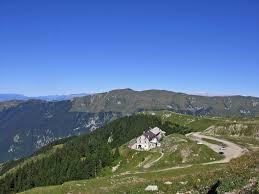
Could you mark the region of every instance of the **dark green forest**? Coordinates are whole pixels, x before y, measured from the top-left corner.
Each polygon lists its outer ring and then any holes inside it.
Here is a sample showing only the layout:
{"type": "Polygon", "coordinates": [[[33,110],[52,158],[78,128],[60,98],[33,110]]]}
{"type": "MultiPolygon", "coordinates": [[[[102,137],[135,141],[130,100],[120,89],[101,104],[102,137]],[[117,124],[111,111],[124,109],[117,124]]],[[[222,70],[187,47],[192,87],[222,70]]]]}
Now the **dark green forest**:
{"type": "MultiPolygon", "coordinates": [[[[54,145],[63,144],[63,146],[48,156],[38,160],[28,162],[21,167],[18,167],[16,171],[12,173],[5,173],[4,177],[0,178],[0,193],[14,193],[26,190],[31,188],[40,186],[61,184],[66,181],[93,178],[99,175],[104,167],[111,166],[113,161],[119,158],[118,147],[126,143],[130,140],[140,135],[148,128],[158,126],[168,134],[175,133],[186,133],[190,132],[190,129],[174,124],[165,122],[164,124],[158,117],[147,115],[134,115],[121,118],[110,123],[101,128],[97,129],[92,133],[85,135],[67,138],[53,143],[43,148],[33,155],[34,156],[38,154],[48,152],[54,145]],[[112,141],[108,142],[109,137],[111,137],[112,141]]],[[[11,168],[20,164],[26,159],[8,163],[3,167],[5,168],[4,172],[11,168]]]]}

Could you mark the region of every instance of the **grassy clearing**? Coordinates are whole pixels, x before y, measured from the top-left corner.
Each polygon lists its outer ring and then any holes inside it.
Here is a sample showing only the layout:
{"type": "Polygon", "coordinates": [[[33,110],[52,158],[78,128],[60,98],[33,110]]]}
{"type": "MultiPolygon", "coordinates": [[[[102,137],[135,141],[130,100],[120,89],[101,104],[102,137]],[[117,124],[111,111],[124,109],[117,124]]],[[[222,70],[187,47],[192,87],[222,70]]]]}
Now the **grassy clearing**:
{"type": "Polygon", "coordinates": [[[199,145],[195,142],[188,139],[185,136],[181,135],[169,135],[162,143],[162,147],[160,148],[164,150],[164,156],[156,163],[150,168],[152,169],[156,169],[169,168],[173,166],[176,166],[186,164],[196,164],[208,162],[222,159],[223,157],[206,146],[204,145],[199,145]]]}
{"type": "Polygon", "coordinates": [[[138,170],[143,169],[143,166],[149,162],[150,162],[157,159],[160,155],[161,154],[157,151],[150,152],[146,151],[142,151],[140,152],[133,150],[130,149],[125,146],[126,147],[121,148],[121,161],[120,166],[118,169],[117,173],[121,173],[127,171],[138,170]]]}
{"type": "Polygon", "coordinates": [[[232,135],[247,137],[247,136],[254,137],[258,137],[259,131],[259,118],[245,117],[228,118],[200,116],[186,115],[176,113],[169,111],[148,111],[143,113],[144,114],[150,114],[155,115],[159,117],[165,122],[167,121],[171,123],[175,123],[189,128],[193,131],[202,131],[210,127],[213,127],[207,133],[207,134],[212,135],[221,135],[225,136],[232,135]]]}
{"type": "Polygon", "coordinates": [[[221,122],[225,121],[225,119],[217,117],[212,117],[196,116],[181,114],[169,111],[147,111],[149,112],[144,112],[144,114],[154,114],[162,119],[162,121],[167,121],[171,123],[174,123],[179,124],[179,125],[188,127],[194,131],[202,131],[209,127],[209,126],[214,125],[221,122]]]}
{"type": "Polygon", "coordinates": [[[161,142],[161,147],[147,151],[138,151],[130,149],[126,145],[120,146],[120,158],[112,165],[118,167],[115,173],[112,173],[112,168],[106,168],[102,174],[105,176],[114,174],[118,174],[128,172],[134,172],[155,170],[159,170],[173,167],[181,165],[192,164],[197,164],[202,163],[209,162],[222,159],[223,156],[215,152],[204,145],[199,145],[194,141],[187,138],[183,135],[177,134],[173,134],[165,137],[161,142]],[[163,155],[160,153],[163,152],[163,155]]]}
{"type": "Polygon", "coordinates": [[[216,124],[211,126],[205,130],[205,133],[209,135],[213,135],[230,136],[248,137],[255,138],[259,138],[259,123],[255,123],[254,121],[247,121],[239,120],[237,121],[230,121],[219,123],[216,124]]]}
{"type": "Polygon", "coordinates": [[[220,193],[231,191],[238,189],[242,187],[247,184],[249,179],[253,177],[258,177],[254,167],[255,167],[255,159],[250,156],[246,156],[232,162],[228,165],[224,166],[225,165],[216,168],[217,165],[205,166],[198,166],[183,170],[180,175],[175,177],[175,174],[172,172],[167,172],[167,174],[163,174],[159,173],[154,179],[147,178],[147,183],[141,184],[135,184],[134,187],[126,187],[116,189],[114,193],[119,193],[123,191],[127,193],[145,193],[144,190],[147,185],[152,184],[158,185],[160,191],[167,193],[171,193],[193,191],[197,193],[205,193],[208,186],[218,180],[221,180],[222,184],[219,189],[220,193]],[[166,181],[170,181],[174,184],[170,185],[165,185],[164,182],[166,181]]]}
{"type": "Polygon", "coordinates": [[[87,180],[73,181],[65,183],[63,185],[43,187],[39,188],[35,188],[31,190],[22,193],[26,194],[53,193],[68,193],[66,192],[76,193],[80,192],[85,193],[115,193],[123,191],[128,191],[132,192],[138,190],[143,192],[145,185],[157,183],[170,180],[175,182],[177,179],[177,177],[186,176],[190,175],[200,170],[209,169],[216,170],[214,169],[222,168],[214,165],[210,166],[201,166],[197,165],[199,166],[194,166],[189,168],[183,169],[172,170],[163,172],[153,173],[149,173],[133,175],[121,175],[106,177],[100,177],[95,179],[87,180]]]}
{"type": "Polygon", "coordinates": [[[101,177],[94,179],[68,182],[62,185],[56,186],[37,188],[22,193],[26,194],[55,193],[59,194],[68,193],[110,193],[146,193],[144,190],[148,184],[158,185],[160,192],[169,193],[184,192],[191,191],[198,193],[205,193],[208,186],[214,183],[215,181],[219,180],[223,183],[219,188],[220,193],[232,191],[240,188],[247,184],[249,179],[253,177],[259,178],[255,170],[256,160],[255,156],[252,154],[248,154],[232,161],[228,164],[200,165],[196,165],[188,168],[182,169],[171,170],[163,172],[139,174],[135,175],[112,176],[108,177],[101,177]],[[164,185],[165,181],[171,181],[173,185],[164,185]]]}

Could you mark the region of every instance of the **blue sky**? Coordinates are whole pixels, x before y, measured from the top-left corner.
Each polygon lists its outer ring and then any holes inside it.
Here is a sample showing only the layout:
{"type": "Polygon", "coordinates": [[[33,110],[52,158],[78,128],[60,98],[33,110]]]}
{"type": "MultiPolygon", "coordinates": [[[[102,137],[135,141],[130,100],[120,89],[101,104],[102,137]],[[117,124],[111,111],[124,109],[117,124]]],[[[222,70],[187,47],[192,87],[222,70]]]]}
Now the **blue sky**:
{"type": "Polygon", "coordinates": [[[117,0],[90,1],[84,0],[42,0],[38,1],[32,0],[0,0],[0,93],[20,93],[33,96],[39,95],[98,92],[118,88],[130,88],[138,90],[156,88],[191,93],[230,94],[252,95],[259,96],[259,0],[233,0],[201,1],[183,0],[179,1],[169,0],[117,0]]]}

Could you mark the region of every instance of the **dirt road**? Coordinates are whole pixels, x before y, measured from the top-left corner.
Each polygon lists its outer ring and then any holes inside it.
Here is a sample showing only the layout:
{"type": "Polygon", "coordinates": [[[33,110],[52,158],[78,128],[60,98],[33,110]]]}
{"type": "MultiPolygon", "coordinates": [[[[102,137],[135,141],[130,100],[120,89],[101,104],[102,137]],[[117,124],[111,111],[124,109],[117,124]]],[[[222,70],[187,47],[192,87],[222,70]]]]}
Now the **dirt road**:
{"type": "Polygon", "coordinates": [[[160,160],[164,155],[163,151],[162,153],[161,151],[161,156],[155,160],[148,163],[143,166],[143,168],[147,169],[148,168],[149,168],[154,164],[160,160]]]}
{"type": "Polygon", "coordinates": [[[232,159],[237,158],[244,154],[247,150],[242,148],[238,145],[229,141],[205,135],[203,135],[199,132],[194,132],[196,133],[192,133],[185,135],[188,137],[207,146],[216,152],[220,152],[220,151],[224,153],[224,159],[207,163],[203,163],[206,164],[222,163],[226,163],[228,162],[232,159]],[[222,150],[222,146],[220,145],[210,143],[202,139],[203,138],[204,138],[217,141],[222,143],[226,146],[222,150]]]}

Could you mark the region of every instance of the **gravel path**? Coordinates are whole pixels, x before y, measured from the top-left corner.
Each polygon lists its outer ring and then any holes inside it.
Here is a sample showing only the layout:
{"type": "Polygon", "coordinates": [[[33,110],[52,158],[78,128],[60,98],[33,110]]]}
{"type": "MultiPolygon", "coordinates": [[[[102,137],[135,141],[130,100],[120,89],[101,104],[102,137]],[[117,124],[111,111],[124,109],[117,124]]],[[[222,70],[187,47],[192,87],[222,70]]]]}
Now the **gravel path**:
{"type": "Polygon", "coordinates": [[[153,165],[153,164],[159,161],[164,155],[163,151],[162,153],[161,151],[161,156],[155,160],[148,163],[143,166],[143,168],[146,168],[144,169],[149,168],[153,165]]]}
{"type": "Polygon", "coordinates": [[[224,153],[224,159],[216,161],[206,163],[202,163],[205,165],[208,164],[223,163],[227,163],[232,159],[237,158],[243,155],[247,150],[242,148],[238,145],[229,141],[205,135],[203,135],[199,132],[194,132],[196,133],[192,133],[185,135],[188,137],[201,143],[202,143],[210,148],[214,151],[216,152],[220,152],[220,151],[224,153]],[[223,147],[222,146],[210,143],[204,140],[202,140],[202,138],[211,139],[211,140],[215,140],[224,144],[225,146],[224,150],[219,150],[223,147]]]}

